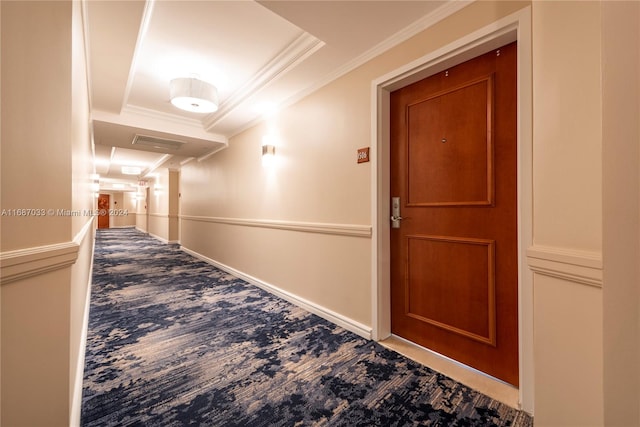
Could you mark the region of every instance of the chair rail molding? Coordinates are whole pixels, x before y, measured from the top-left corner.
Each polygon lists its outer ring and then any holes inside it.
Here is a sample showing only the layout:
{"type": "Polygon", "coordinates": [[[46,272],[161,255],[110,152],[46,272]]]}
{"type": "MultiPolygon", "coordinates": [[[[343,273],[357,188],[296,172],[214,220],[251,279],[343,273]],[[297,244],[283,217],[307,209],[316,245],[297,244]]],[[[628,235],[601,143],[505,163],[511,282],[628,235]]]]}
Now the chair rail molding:
{"type": "Polygon", "coordinates": [[[91,217],[72,241],[13,250],[0,253],[0,284],[4,285],[10,283],[56,270],[68,267],[76,262],[81,244],[94,224],[94,219],[91,217]]]}
{"type": "Polygon", "coordinates": [[[603,262],[601,253],[540,245],[535,245],[528,248],[527,253],[527,262],[530,269],[535,273],[586,285],[598,287],[602,287],[603,281],[603,262]]]}
{"type": "Polygon", "coordinates": [[[372,227],[368,225],[342,224],[328,223],[318,223],[291,221],[272,220],[260,219],[251,219],[229,218],[202,216],[180,215],[181,220],[213,223],[240,226],[277,229],[312,233],[358,237],[371,238],[372,232],[372,227]]]}

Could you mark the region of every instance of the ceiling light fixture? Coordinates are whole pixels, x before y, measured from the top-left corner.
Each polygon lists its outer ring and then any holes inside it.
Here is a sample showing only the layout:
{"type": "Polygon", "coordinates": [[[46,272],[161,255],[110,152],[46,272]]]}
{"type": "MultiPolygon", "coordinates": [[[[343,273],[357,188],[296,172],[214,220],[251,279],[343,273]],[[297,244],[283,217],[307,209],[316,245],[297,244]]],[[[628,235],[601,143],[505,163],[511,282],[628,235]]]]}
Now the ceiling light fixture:
{"type": "Polygon", "coordinates": [[[121,169],[122,174],[129,175],[140,175],[141,171],[143,170],[139,167],[129,166],[122,166],[121,169]]]}
{"type": "Polygon", "coordinates": [[[186,111],[200,113],[210,113],[215,112],[218,108],[218,96],[216,87],[211,84],[198,79],[190,77],[191,78],[177,78],[170,81],[170,93],[171,103],[175,106],[186,111]]]}

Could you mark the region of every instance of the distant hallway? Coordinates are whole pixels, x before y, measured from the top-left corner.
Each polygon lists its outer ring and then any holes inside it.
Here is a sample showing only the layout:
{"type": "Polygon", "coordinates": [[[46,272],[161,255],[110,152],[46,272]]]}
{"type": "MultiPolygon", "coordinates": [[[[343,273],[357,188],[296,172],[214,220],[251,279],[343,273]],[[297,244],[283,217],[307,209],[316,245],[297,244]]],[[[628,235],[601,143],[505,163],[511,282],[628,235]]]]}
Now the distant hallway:
{"type": "Polygon", "coordinates": [[[533,426],[531,417],[496,401],[381,346],[351,333],[243,281],[186,254],[176,245],[166,245],[133,229],[106,229],[97,231],[82,407],[82,426],[144,425],[153,426],[199,425],[204,426],[290,426],[294,425],[363,426],[431,425],[436,426],[533,426]]]}

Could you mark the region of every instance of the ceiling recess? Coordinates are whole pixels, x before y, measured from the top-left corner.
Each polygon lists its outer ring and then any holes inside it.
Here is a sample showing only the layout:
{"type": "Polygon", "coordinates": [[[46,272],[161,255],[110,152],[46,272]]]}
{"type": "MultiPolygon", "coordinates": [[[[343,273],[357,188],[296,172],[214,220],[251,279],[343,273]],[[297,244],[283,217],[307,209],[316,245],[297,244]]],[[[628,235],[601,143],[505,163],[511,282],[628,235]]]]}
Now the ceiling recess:
{"type": "Polygon", "coordinates": [[[174,140],[162,138],[136,134],[132,142],[132,145],[142,146],[165,150],[176,150],[180,149],[185,142],[174,140]]]}

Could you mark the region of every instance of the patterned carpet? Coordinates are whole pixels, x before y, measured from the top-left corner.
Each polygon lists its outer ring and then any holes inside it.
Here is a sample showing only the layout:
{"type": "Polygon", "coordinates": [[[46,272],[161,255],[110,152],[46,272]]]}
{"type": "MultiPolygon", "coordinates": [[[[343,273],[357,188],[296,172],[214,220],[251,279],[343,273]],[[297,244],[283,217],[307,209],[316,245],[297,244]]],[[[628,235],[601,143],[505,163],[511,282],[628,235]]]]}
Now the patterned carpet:
{"type": "Polygon", "coordinates": [[[177,245],[165,245],[133,229],[110,229],[97,232],[82,408],[82,426],[524,426],[533,426],[531,418],[389,350],[374,342],[366,340],[182,252],[177,245]]]}

